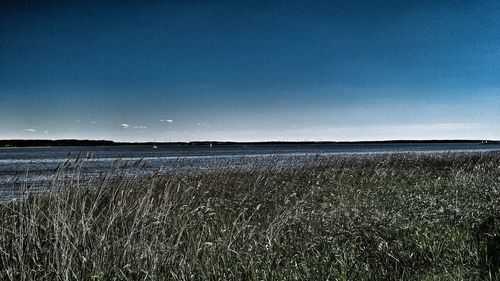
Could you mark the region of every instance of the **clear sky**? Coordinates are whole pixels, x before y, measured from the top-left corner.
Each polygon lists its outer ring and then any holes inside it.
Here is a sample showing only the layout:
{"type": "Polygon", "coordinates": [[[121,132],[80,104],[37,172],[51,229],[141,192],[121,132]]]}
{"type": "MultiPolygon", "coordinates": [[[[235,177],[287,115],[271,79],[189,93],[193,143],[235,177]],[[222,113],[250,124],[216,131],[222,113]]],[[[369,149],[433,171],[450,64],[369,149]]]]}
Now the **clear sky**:
{"type": "Polygon", "coordinates": [[[500,2],[494,1],[349,1],[81,1],[0,1],[0,138],[62,138],[107,139],[122,141],[175,141],[208,140],[257,141],[278,140],[355,140],[412,139],[500,139],[500,2]]]}

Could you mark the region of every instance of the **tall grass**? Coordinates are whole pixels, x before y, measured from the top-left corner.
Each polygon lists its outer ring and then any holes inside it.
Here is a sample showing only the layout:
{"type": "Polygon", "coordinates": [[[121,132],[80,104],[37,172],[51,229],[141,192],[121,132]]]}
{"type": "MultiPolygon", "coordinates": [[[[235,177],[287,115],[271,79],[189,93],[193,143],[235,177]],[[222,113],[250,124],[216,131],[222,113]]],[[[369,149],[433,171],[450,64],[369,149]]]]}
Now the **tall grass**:
{"type": "Polygon", "coordinates": [[[443,154],[439,155],[403,154],[399,155],[314,157],[305,165],[288,165],[282,162],[263,166],[256,165],[237,170],[223,167],[206,173],[172,173],[165,175],[102,177],[85,185],[64,173],[51,185],[53,191],[0,205],[0,280],[500,280],[500,154],[485,154],[443,154]]]}

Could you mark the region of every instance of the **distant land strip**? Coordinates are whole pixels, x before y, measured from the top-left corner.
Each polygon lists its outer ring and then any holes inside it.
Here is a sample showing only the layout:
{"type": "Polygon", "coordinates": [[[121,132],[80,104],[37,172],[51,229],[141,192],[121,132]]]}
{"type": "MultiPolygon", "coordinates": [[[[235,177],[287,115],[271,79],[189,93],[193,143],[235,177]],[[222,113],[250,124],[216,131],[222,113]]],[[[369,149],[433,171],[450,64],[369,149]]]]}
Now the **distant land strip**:
{"type": "Polygon", "coordinates": [[[236,146],[253,145],[257,146],[276,145],[308,145],[359,144],[441,144],[459,143],[482,144],[500,144],[500,141],[494,140],[396,140],[374,141],[278,141],[256,142],[204,141],[180,142],[117,142],[109,140],[89,140],[67,139],[52,140],[38,139],[10,139],[8,140],[0,140],[0,147],[31,147],[54,146],[137,146],[141,145],[162,146],[189,146],[187,145],[202,146],[216,145],[221,146],[236,146]]]}

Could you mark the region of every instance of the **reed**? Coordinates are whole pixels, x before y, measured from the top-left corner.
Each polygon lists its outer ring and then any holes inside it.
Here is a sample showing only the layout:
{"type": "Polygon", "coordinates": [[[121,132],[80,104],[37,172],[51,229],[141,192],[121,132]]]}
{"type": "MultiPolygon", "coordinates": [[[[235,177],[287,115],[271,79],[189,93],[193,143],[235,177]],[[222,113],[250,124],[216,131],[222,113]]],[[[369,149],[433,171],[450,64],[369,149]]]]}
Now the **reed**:
{"type": "Polygon", "coordinates": [[[276,161],[261,165],[255,160],[235,170],[229,163],[206,173],[185,173],[172,171],[166,174],[143,175],[117,170],[96,179],[81,179],[67,174],[79,170],[63,167],[47,192],[0,205],[0,280],[500,280],[500,154],[491,153],[475,154],[406,154],[359,156],[317,156],[301,163],[276,161]]]}

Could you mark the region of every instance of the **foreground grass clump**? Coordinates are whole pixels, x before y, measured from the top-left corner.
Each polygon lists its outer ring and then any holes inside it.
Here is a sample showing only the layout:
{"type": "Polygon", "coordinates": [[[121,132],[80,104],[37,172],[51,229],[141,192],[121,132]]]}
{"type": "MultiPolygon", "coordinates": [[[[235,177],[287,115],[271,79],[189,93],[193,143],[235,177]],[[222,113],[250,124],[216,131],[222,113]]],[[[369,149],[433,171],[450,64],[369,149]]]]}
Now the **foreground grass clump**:
{"type": "Polygon", "coordinates": [[[199,174],[175,174],[93,181],[95,187],[88,189],[77,188],[74,181],[60,182],[57,190],[42,196],[33,196],[21,201],[0,205],[0,280],[500,280],[500,154],[459,154],[436,155],[402,154],[397,155],[316,157],[306,165],[286,168],[280,165],[235,171],[230,169],[199,174]]]}

